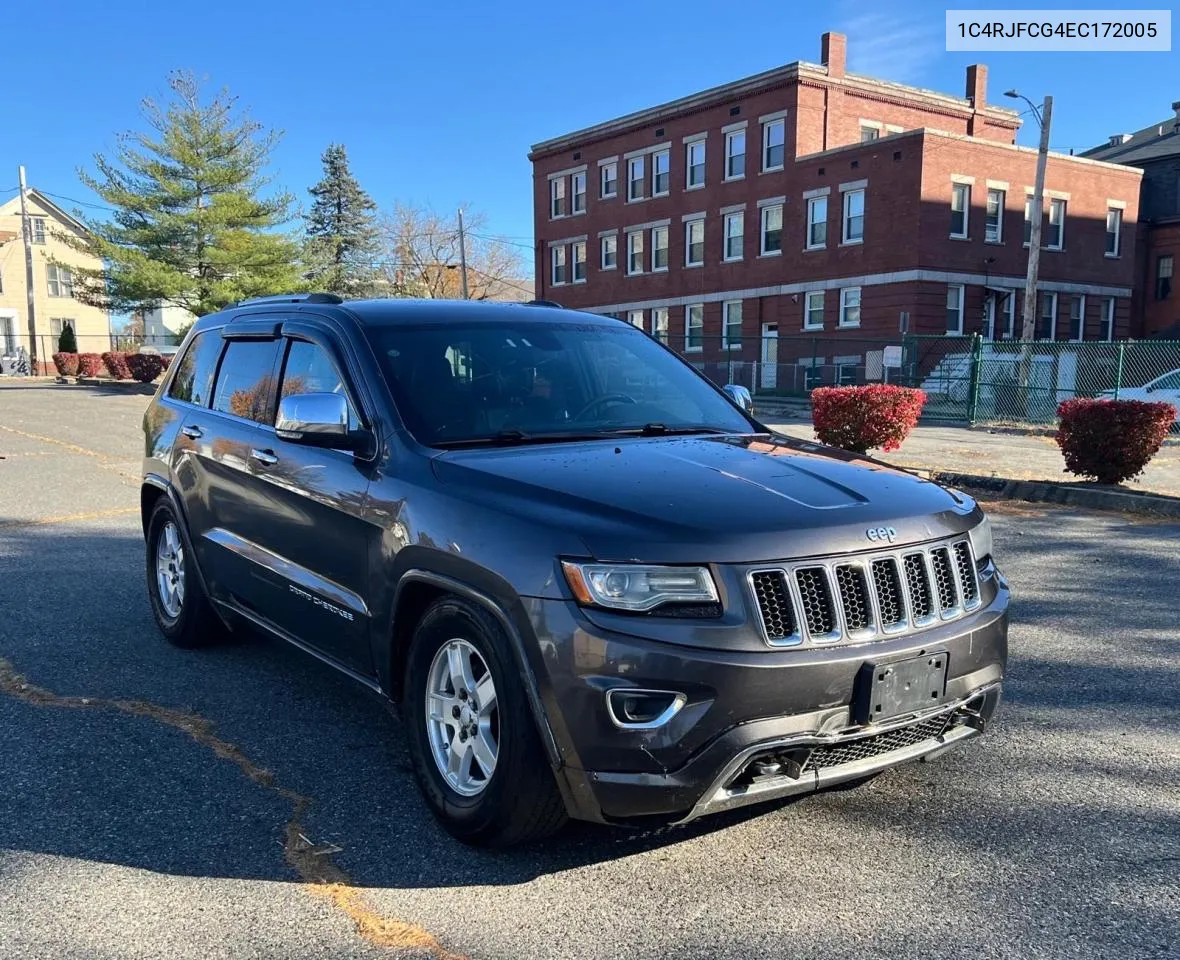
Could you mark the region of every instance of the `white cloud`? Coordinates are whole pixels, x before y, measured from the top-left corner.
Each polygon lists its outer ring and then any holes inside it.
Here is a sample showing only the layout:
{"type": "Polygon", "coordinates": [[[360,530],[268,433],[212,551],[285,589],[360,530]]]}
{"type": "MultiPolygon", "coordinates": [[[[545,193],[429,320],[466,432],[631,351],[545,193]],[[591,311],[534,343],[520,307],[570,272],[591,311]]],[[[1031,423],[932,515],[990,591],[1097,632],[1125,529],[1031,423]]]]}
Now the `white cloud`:
{"type": "MultiPolygon", "coordinates": [[[[913,83],[921,79],[939,55],[945,51],[945,31],[943,22],[906,20],[890,14],[870,13],[857,15],[843,21],[841,29],[848,37],[848,69],[852,72],[886,80],[913,83]]],[[[841,8],[848,11],[852,4],[842,3],[841,8]]]]}

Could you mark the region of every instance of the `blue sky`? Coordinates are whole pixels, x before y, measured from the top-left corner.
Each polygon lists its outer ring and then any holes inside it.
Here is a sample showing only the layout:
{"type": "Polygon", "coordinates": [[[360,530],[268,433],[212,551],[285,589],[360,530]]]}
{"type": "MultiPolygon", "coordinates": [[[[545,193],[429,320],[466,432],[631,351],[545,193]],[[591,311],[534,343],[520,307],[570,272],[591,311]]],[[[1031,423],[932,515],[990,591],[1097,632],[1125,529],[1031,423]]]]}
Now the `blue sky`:
{"type": "MultiPolygon", "coordinates": [[[[585,3],[376,3],[257,0],[203,0],[199,3],[55,0],[52,24],[38,4],[11,4],[5,19],[5,70],[9,79],[0,147],[0,191],[15,185],[18,162],[27,165],[32,184],[52,193],[93,201],[74,173],[98,151],[112,151],[115,132],[137,127],[140,98],[162,93],[167,71],[185,67],[236,93],[257,119],[286,133],[273,159],[276,180],[306,200],[306,188],[319,177],[319,154],[331,140],[346,144],[357,176],[381,205],[400,200],[449,209],[462,203],[487,212],[490,232],[527,241],[532,232],[529,145],[539,140],[797,59],[818,61],[820,33],[837,29],[849,35],[849,69],[962,95],[965,65],[980,59],[990,67],[989,98],[1010,104],[1000,93],[1013,85],[1034,99],[1055,95],[1053,149],[1082,148],[1166,117],[1180,90],[1159,81],[1180,76],[1178,53],[945,53],[943,3],[787,2],[733,5],[699,0],[619,5],[585,3]]],[[[1029,122],[1019,142],[1035,143],[1035,124],[1029,122]]]]}

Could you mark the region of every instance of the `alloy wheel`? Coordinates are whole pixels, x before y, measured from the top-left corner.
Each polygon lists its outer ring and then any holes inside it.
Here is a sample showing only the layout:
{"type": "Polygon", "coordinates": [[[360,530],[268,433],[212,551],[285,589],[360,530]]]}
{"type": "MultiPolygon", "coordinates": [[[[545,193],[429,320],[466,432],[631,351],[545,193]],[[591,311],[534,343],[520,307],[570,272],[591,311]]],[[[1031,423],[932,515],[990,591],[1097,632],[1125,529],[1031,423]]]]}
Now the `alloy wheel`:
{"type": "Polygon", "coordinates": [[[434,656],[428,675],[425,699],[425,716],[431,752],[439,772],[454,791],[465,797],[475,797],[485,790],[495,770],[499,752],[500,732],[496,690],[490,670],[482,655],[469,641],[456,638],[444,643],[434,656]]]}

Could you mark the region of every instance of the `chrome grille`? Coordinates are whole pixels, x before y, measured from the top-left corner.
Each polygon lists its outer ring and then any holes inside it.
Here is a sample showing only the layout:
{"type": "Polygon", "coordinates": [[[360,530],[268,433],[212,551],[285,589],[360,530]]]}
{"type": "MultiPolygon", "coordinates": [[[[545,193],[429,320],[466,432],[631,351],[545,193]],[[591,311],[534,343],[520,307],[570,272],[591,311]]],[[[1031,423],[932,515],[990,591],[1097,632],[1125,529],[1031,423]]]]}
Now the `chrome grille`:
{"type": "Polygon", "coordinates": [[[981,605],[981,591],[976,563],[968,539],[958,538],[926,546],[829,561],[816,560],[752,570],[748,577],[767,643],[778,646],[858,641],[919,630],[941,621],[953,620],[981,605]]]}

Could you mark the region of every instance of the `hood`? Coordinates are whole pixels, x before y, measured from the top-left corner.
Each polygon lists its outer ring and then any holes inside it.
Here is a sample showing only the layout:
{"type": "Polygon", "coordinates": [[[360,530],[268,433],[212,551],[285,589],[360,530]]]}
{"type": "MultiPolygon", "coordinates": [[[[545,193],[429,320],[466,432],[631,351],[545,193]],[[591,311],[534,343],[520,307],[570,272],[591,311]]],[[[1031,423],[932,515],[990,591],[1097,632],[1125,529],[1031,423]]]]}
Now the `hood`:
{"type": "Polygon", "coordinates": [[[444,452],[432,460],[436,475],[443,484],[464,488],[463,496],[497,510],[563,529],[580,537],[593,559],[656,562],[752,562],[863,551],[882,545],[867,532],[883,526],[896,532],[895,544],[918,542],[961,532],[976,522],[974,500],[872,459],[789,438],[692,436],[643,438],[444,452]]]}

